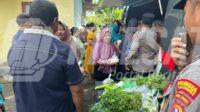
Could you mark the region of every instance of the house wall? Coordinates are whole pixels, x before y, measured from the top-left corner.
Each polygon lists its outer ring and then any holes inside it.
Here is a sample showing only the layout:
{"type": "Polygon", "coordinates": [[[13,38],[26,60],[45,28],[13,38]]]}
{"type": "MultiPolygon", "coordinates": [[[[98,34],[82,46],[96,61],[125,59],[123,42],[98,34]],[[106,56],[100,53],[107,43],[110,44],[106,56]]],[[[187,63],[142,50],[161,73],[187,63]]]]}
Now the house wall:
{"type": "MultiPolygon", "coordinates": [[[[6,61],[9,48],[10,48],[12,39],[18,28],[18,27],[15,21],[18,14],[22,13],[22,2],[30,2],[33,0],[0,0],[0,15],[1,13],[0,22],[0,64],[6,61]]],[[[60,20],[66,24],[71,27],[72,26],[74,25],[74,0],[53,0],[55,3],[58,9],[59,13],[59,20],[60,20]]]]}
{"type": "Polygon", "coordinates": [[[54,0],[58,9],[59,13],[59,19],[63,22],[68,26],[72,27],[74,24],[74,0],[54,0]]]}
{"type": "Polygon", "coordinates": [[[83,1],[81,0],[74,0],[74,26],[78,27],[82,25],[83,19],[83,1]]]}

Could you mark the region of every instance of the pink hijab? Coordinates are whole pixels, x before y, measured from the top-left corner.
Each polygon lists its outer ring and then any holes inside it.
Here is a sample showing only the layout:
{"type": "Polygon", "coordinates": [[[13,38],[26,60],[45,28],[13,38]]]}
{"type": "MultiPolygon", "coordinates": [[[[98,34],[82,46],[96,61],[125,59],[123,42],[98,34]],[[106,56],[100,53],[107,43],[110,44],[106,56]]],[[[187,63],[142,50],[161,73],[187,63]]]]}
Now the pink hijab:
{"type": "MultiPolygon", "coordinates": [[[[112,40],[109,44],[104,42],[104,38],[107,32],[108,32],[112,33],[111,32],[109,28],[105,28],[101,31],[100,35],[98,43],[97,41],[96,43],[93,50],[93,60],[95,65],[97,63],[95,62],[99,59],[106,60],[111,58],[114,54],[116,50],[116,49],[113,43],[112,44],[112,40]]],[[[99,66],[99,70],[100,70],[104,73],[110,73],[110,67],[111,69],[110,65],[101,65],[99,66]]]]}

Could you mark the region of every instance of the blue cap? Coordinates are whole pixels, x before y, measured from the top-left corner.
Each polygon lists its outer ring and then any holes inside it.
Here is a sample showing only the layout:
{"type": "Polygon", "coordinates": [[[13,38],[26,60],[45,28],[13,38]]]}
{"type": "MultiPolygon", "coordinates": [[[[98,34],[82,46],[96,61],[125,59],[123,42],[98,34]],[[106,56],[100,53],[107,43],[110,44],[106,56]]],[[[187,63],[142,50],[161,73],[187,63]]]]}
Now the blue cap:
{"type": "Polygon", "coordinates": [[[174,7],[174,9],[184,9],[184,8],[186,4],[187,0],[181,0],[181,1],[177,3],[174,7]]]}

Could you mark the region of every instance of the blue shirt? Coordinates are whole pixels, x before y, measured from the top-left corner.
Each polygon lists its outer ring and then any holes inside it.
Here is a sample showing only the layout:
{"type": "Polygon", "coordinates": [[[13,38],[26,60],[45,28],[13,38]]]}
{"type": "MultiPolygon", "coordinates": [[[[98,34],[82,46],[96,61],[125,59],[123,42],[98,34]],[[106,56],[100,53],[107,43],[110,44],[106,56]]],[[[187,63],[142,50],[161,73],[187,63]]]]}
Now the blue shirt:
{"type": "Polygon", "coordinates": [[[14,81],[13,86],[16,100],[17,112],[73,112],[74,110],[72,98],[69,86],[80,83],[84,79],[81,73],[75,57],[72,50],[58,39],[54,35],[49,32],[44,30],[34,29],[26,29],[22,35],[21,35],[19,40],[13,45],[9,52],[8,57],[8,61],[10,68],[10,74],[14,76],[14,81]]]}

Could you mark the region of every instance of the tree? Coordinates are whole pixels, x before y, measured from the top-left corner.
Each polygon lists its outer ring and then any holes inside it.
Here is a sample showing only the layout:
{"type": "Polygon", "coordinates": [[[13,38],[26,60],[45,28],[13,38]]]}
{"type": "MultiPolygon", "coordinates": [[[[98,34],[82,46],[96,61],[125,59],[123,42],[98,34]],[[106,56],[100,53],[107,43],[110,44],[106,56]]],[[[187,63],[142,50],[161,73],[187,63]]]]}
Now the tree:
{"type": "Polygon", "coordinates": [[[122,12],[123,14],[123,9],[116,8],[112,8],[107,7],[103,8],[100,8],[96,10],[91,12],[87,15],[86,16],[85,18],[86,22],[93,22],[99,25],[108,24],[109,24],[115,20],[120,20],[121,18],[122,12]]]}

